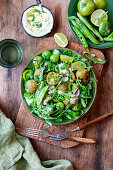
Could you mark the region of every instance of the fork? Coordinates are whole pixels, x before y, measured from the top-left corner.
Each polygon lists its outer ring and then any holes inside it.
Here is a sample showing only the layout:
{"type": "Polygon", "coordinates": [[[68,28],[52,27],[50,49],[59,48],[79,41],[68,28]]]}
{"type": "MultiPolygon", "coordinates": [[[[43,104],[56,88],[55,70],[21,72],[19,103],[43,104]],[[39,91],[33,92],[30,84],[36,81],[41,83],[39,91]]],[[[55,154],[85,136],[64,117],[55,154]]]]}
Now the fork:
{"type": "Polygon", "coordinates": [[[39,129],[26,128],[26,133],[31,136],[42,137],[44,138],[51,137],[53,138],[57,136],[54,134],[50,134],[46,129],[38,130],[39,129]]]}
{"type": "Polygon", "coordinates": [[[84,124],[79,126],[74,129],[70,131],[66,131],[60,134],[56,134],[56,136],[52,137],[49,138],[52,140],[62,140],[68,138],[72,133],[76,131],[81,130],[88,126],[98,122],[106,118],[111,115],[113,115],[113,113],[108,113],[106,114],[105,114],[99,117],[84,124]]]}
{"type": "MultiPolygon", "coordinates": [[[[51,134],[45,129],[39,130],[37,129],[27,128],[26,131],[27,134],[31,136],[41,137],[45,138],[50,137],[51,141],[52,140],[55,138],[56,140],[57,135],[51,134]]],[[[85,143],[97,143],[95,141],[91,139],[83,138],[75,137],[71,136],[70,138],[78,142],[85,143]]]]}

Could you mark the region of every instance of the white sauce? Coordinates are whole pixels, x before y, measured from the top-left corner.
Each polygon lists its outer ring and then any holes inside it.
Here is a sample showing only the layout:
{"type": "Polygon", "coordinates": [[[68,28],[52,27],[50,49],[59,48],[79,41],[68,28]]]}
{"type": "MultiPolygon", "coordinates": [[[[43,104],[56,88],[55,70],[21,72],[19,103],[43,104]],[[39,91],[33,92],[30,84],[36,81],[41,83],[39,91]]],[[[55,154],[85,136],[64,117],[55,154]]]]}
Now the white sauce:
{"type": "Polygon", "coordinates": [[[41,10],[39,6],[33,6],[29,8],[24,12],[22,19],[22,24],[26,32],[31,35],[37,37],[43,36],[48,33],[51,32],[51,31],[53,27],[53,17],[51,13],[47,8],[43,7],[43,13],[41,10]]]}

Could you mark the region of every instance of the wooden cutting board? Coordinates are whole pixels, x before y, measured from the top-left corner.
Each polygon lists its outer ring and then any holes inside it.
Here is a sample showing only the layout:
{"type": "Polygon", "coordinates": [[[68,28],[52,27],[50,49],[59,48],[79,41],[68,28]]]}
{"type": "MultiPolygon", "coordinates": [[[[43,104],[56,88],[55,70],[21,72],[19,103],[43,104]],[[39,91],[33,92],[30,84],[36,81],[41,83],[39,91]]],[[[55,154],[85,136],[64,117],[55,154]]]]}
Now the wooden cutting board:
{"type": "MultiPolygon", "coordinates": [[[[79,143],[70,139],[66,139],[61,141],[52,141],[48,138],[44,139],[45,138],[34,137],[27,134],[26,133],[26,128],[30,127],[31,128],[39,129],[48,128],[49,132],[52,133],[60,133],[66,130],[71,130],[84,123],[87,122],[88,117],[89,113],[93,113],[92,112],[93,105],[92,107],[87,114],[77,121],[74,122],[66,125],[58,126],[54,125],[50,126],[46,123],[45,123],[31,115],[23,103],[24,102],[22,102],[19,110],[15,125],[17,132],[22,135],[31,138],[54,145],[56,145],[63,148],[69,148],[78,145],[79,143]]],[[[45,50],[53,48],[59,48],[55,42],[54,41],[53,37],[49,37],[51,38],[46,38],[41,40],[39,45],[37,48],[37,53],[38,53],[45,50]]],[[[69,42],[68,46],[66,47],[77,52],[82,55],[84,50],[83,46],[72,42],[69,42]]],[[[97,80],[100,78],[103,67],[103,65],[102,65],[99,64],[95,65],[93,69],[95,73],[97,80]]],[[[96,58],[100,58],[104,60],[104,56],[102,52],[98,50],[90,48],[90,52],[95,54],[98,57],[96,58]]],[[[74,131],[73,136],[79,137],[82,137],[83,135],[84,130],[80,130],[80,131],[75,132],[74,131]]],[[[96,100],[94,103],[95,104],[96,100]]]]}

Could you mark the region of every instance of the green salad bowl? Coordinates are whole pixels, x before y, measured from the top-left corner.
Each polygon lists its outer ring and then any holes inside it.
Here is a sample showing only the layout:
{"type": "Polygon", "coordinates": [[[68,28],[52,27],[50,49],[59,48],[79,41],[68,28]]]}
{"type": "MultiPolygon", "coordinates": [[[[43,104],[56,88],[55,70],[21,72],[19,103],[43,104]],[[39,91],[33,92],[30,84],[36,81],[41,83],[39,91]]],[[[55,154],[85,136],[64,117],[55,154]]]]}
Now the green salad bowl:
{"type": "MultiPolygon", "coordinates": [[[[78,8],[77,10],[77,5],[79,0],[70,0],[70,2],[68,8],[68,17],[73,16],[77,16],[78,8]]],[[[94,47],[92,48],[103,49],[113,47],[113,41],[109,42],[101,42],[101,40],[99,45],[92,43],[88,38],[87,40],[87,44],[88,42],[89,46],[94,47]]],[[[105,9],[103,9],[107,12],[108,18],[108,19],[111,23],[113,27],[113,16],[112,18],[113,14],[113,0],[106,0],[107,5],[105,9]]],[[[69,21],[68,20],[69,26],[74,35],[78,38],[72,27],[72,23],[69,21]]],[[[89,19],[90,21],[90,16],[89,19]]]]}
{"type": "MultiPolygon", "coordinates": [[[[61,125],[71,123],[77,120],[87,113],[91,107],[94,101],[96,94],[97,85],[96,82],[94,83],[93,84],[92,97],[90,101],[87,105],[87,106],[84,110],[84,114],[83,114],[79,116],[75,117],[75,119],[71,120],[73,119],[63,120],[62,121],[51,119],[51,121],[49,122],[47,122],[55,125],[61,125]]],[[[40,118],[37,114],[31,113],[32,111],[32,107],[28,105],[25,98],[24,97],[24,91],[25,93],[24,85],[24,81],[21,75],[21,82],[20,86],[21,96],[24,103],[26,107],[32,115],[41,120],[45,122],[47,121],[43,118],[40,118]]],[[[24,70],[30,66],[31,68],[33,65],[33,59],[35,56],[34,56],[31,60],[26,66],[24,69],[24,70]]],[[[66,49],[64,48],[57,48],[62,54],[66,49]]],[[[95,75],[92,69],[90,72],[90,73],[93,78],[95,78],[95,75]]],[[[75,56],[77,53],[76,52],[71,50],[72,52],[72,56],[75,56]]],[[[38,55],[39,57],[42,53],[43,52],[39,53],[36,55],[36,56],[38,55]]],[[[55,49],[49,49],[50,53],[51,52],[55,49]]]]}

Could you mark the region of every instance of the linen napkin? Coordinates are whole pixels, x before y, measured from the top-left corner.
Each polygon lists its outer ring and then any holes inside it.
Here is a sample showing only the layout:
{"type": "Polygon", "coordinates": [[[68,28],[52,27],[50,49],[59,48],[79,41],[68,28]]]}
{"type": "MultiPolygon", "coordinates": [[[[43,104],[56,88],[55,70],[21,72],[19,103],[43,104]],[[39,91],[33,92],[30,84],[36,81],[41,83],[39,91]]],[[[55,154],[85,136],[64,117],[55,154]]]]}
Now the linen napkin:
{"type": "Polygon", "coordinates": [[[73,170],[73,168],[71,164],[68,160],[53,160],[45,161],[41,162],[36,152],[34,151],[32,146],[28,138],[21,136],[15,132],[15,128],[11,120],[5,117],[5,116],[1,110],[0,111],[0,170],[73,170]]]}

